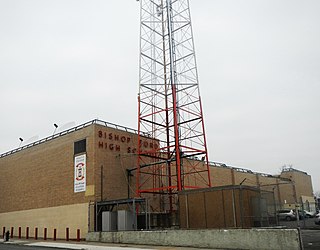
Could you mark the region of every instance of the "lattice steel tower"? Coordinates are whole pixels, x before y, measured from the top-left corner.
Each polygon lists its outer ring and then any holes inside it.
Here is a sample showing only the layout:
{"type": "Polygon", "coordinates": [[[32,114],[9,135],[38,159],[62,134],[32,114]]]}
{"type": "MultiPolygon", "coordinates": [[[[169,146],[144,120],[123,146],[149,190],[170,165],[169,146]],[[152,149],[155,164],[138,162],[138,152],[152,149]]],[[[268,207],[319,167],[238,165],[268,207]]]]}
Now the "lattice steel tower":
{"type": "Polygon", "coordinates": [[[210,175],[202,109],[198,81],[198,77],[190,15],[189,0],[140,0],[141,9],[140,48],[140,77],[138,103],[139,101],[138,121],[139,139],[136,187],[136,196],[142,196],[146,193],[163,194],[163,200],[167,200],[162,209],[168,211],[175,209],[175,194],[183,190],[207,187],[211,187],[210,175]],[[151,147],[144,147],[143,141],[147,139],[141,134],[147,134],[149,138],[154,138],[157,142],[151,147]]]}

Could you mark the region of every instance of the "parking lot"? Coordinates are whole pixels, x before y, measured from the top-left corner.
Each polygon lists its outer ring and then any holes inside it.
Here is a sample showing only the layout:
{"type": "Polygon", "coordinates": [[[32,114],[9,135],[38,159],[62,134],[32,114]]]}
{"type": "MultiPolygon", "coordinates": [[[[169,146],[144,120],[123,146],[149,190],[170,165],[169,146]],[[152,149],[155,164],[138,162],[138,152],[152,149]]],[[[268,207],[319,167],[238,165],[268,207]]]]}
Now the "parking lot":
{"type": "Polygon", "coordinates": [[[303,243],[303,246],[305,250],[311,250],[320,249],[320,225],[316,225],[314,222],[314,218],[307,218],[307,219],[296,221],[279,221],[279,225],[284,226],[288,228],[296,228],[299,226],[301,230],[301,234],[303,243]]]}
{"type": "Polygon", "coordinates": [[[319,230],[301,230],[302,239],[304,248],[306,250],[319,250],[320,248],[320,227],[319,225],[319,230]]]}
{"type": "Polygon", "coordinates": [[[320,231],[320,225],[317,225],[314,223],[315,219],[313,218],[305,218],[307,219],[302,219],[298,221],[294,220],[295,221],[288,221],[280,220],[279,223],[280,226],[284,226],[288,228],[297,228],[298,226],[302,229],[319,229],[320,231]]]}

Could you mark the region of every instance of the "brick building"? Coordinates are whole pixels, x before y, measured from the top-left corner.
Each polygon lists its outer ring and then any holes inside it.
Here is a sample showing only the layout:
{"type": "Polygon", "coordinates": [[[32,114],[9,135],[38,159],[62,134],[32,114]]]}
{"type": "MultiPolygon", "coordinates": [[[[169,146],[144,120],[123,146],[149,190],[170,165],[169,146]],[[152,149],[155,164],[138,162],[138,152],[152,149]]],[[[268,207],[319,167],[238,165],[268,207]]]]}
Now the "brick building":
{"type": "MultiPolygon", "coordinates": [[[[70,237],[75,237],[76,229],[80,229],[83,238],[88,229],[88,203],[105,199],[118,199],[127,197],[127,187],[126,168],[131,168],[135,166],[136,162],[134,155],[137,138],[136,131],[123,127],[95,120],[90,122],[7,153],[1,155],[0,162],[0,226],[12,227],[16,230],[21,226],[23,235],[25,235],[25,228],[29,226],[31,237],[34,231],[30,228],[38,227],[40,237],[44,228],[48,228],[48,235],[53,235],[52,231],[55,227],[59,238],[65,238],[65,228],[70,228],[70,237]],[[75,161],[78,157],[85,165],[85,181],[81,188],[78,184],[75,175],[75,161]]],[[[150,147],[150,143],[145,143],[145,147],[150,147]]],[[[131,191],[130,196],[134,195],[131,191]]]]}
{"type": "Polygon", "coordinates": [[[238,185],[243,185],[257,187],[264,191],[273,191],[275,198],[276,206],[278,209],[283,208],[293,208],[297,205],[299,209],[303,207],[305,210],[312,211],[316,211],[316,206],[314,198],[311,176],[304,172],[290,167],[288,168],[284,168],[279,175],[274,175],[256,172],[246,169],[229,166],[219,163],[211,163],[211,173],[213,186],[238,185]]]}
{"type": "MultiPolygon", "coordinates": [[[[39,233],[39,237],[43,237],[44,229],[47,228],[48,237],[52,238],[53,230],[57,228],[57,238],[65,238],[65,228],[70,228],[70,237],[74,239],[79,228],[83,239],[88,231],[88,225],[92,227],[93,210],[89,207],[97,202],[131,198],[135,196],[135,176],[129,175],[127,170],[135,168],[137,160],[136,155],[136,147],[138,140],[137,131],[121,126],[97,120],[89,122],[22,147],[0,155],[0,227],[13,228],[15,236],[20,226],[22,230],[22,236],[26,235],[26,228],[30,227],[30,238],[34,233],[36,227],[39,233]]],[[[243,185],[256,187],[274,193],[277,207],[291,206],[302,201],[311,203],[309,198],[313,196],[311,177],[303,172],[292,169],[288,169],[279,176],[257,173],[244,169],[227,166],[223,164],[211,163],[211,176],[213,186],[243,185]]],[[[159,146],[155,140],[142,136],[143,146],[151,149],[159,146]]],[[[149,204],[155,203],[151,208],[151,212],[155,212],[161,200],[153,197],[149,204]]]]}

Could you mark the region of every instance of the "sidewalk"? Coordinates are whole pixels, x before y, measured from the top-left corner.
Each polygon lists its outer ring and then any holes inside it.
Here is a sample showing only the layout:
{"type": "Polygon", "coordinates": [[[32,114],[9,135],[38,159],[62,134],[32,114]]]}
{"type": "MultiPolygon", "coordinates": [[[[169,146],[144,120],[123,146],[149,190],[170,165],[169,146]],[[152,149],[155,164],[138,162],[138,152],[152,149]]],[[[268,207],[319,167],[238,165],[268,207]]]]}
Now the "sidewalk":
{"type": "MultiPolygon", "coordinates": [[[[81,241],[83,242],[67,241],[69,242],[63,241],[51,241],[49,240],[45,241],[41,240],[37,240],[16,239],[14,238],[7,242],[4,242],[3,239],[0,239],[0,244],[14,244],[27,246],[56,248],[59,249],[65,249],[88,250],[184,250],[182,249],[189,250],[196,250],[200,248],[172,247],[166,246],[144,246],[140,245],[138,246],[134,245],[120,244],[98,243],[89,242],[81,241]]],[[[201,248],[202,250],[206,249],[201,248]]]]}

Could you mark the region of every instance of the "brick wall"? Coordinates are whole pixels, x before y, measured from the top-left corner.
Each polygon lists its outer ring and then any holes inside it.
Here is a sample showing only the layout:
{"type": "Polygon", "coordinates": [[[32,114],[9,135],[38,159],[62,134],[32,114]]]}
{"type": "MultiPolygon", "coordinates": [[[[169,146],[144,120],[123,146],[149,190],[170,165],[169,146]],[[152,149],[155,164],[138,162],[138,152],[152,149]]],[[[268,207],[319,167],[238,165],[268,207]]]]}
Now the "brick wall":
{"type": "Polygon", "coordinates": [[[93,137],[92,135],[94,131],[92,126],[77,131],[57,138],[39,145],[29,148],[8,156],[0,158],[0,212],[7,212],[65,205],[88,202],[92,198],[83,193],[74,193],[74,156],[73,152],[74,142],[81,139],[87,139],[87,185],[94,185],[94,167],[93,163],[94,158],[93,137]]]}
{"type": "Polygon", "coordinates": [[[291,179],[294,183],[294,185],[289,185],[283,186],[280,190],[281,197],[286,200],[287,203],[294,203],[297,201],[299,204],[301,201],[301,196],[306,196],[313,197],[313,190],[312,185],[311,176],[306,173],[300,171],[294,170],[290,171],[285,171],[281,173],[280,177],[291,179]]]}

